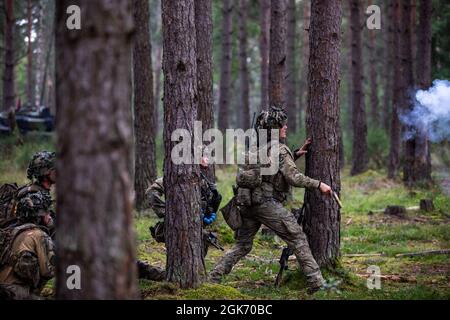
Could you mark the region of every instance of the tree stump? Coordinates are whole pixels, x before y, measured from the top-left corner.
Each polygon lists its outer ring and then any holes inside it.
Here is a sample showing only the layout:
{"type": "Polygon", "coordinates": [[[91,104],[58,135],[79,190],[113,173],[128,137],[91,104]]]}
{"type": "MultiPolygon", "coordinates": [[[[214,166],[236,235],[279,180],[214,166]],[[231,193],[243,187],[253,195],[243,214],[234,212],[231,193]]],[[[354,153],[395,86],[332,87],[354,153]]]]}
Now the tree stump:
{"type": "Polygon", "coordinates": [[[434,205],[432,200],[430,199],[421,199],[420,202],[420,210],[427,212],[433,211],[434,209],[434,205]]]}
{"type": "Polygon", "coordinates": [[[406,213],[406,208],[402,206],[397,206],[393,205],[395,206],[387,206],[384,212],[384,214],[391,215],[399,216],[401,217],[405,215],[406,213]]]}

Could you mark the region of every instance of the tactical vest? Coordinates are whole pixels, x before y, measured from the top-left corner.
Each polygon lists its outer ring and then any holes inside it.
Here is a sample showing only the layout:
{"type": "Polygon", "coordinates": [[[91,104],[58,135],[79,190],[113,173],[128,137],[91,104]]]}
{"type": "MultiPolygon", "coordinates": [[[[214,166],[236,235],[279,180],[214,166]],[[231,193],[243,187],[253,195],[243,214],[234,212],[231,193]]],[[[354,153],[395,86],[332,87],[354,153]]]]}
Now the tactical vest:
{"type": "MultiPolygon", "coordinates": [[[[236,179],[237,188],[235,188],[235,192],[237,205],[244,206],[248,206],[259,205],[270,199],[274,199],[281,202],[285,202],[291,189],[280,170],[279,169],[275,175],[261,175],[261,170],[262,166],[260,163],[251,165],[246,164],[238,166],[238,173],[236,179]]],[[[281,153],[281,150],[288,152],[292,157],[292,154],[286,145],[279,143],[281,153]]]]}

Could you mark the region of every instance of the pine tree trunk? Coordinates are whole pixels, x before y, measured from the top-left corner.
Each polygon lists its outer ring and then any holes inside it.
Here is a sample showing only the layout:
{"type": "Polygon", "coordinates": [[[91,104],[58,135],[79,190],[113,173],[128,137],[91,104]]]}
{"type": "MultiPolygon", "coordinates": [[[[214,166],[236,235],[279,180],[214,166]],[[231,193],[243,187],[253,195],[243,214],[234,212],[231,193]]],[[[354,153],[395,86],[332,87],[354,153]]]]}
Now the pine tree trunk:
{"type": "Polygon", "coordinates": [[[385,4],[386,8],[385,14],[387,18],[387,34],[385,34],[384,55],[385,64],[384,65],[384,80],[383,113],[383,117],[382,121],[384,130],[388,133],[390,130],[390,124],[389,124],[391,117],[392,95],[393,91],[392,89],[393,85],[394,53],[393,51],[394,47],[393,43],[394,39],[394,30],[393,11],[394,1],[389,1],[389,3],[385,4]]]}
{"type": "Polygon", "coordinates": [[[57,224],[57,264],[56,299],[137,299],[137,276],[135,264],[135,242],[132,209],[130,169],[130,157],[132,140],[131,119],[131,74],[130,70],[133,21],[131,2],[102,0],[81,0],[74,2],[82,8],[82,29],[75,32],[66,28],[67,8],[74,1],[58,0],[57,4],[57,18],[56,42],[58,50],[56,57],[57,73],[57,123],[58,177],[57,200],[58,215],[57,224]],[[67,273],[68,266],[78,266],[81,277],[81,289],[75,290],[69,287],[71,273],[67,273]]]}
{"type": "Polygon", "coordinates": [[[367,131],[366,116],[364,102],[364,97],[362,85],[363,81],[362,69],[362,56],[361,33],[361,9],[359,0],[350,0],[350,8],[351,12],[350,19],[350,23],[352,42],[352,48],[351,52],[352,60],[352,81],[353,85],[352,114],[353,142],[352,155],[352,164],[351,175],[356,175],[364,172],[367,168],[368,159],[367,156],[367,131]]]}
{"type": "Polygon", "coordinates": [[[270,14],[271,0],[260,0],[260,36],[259,41],[261,60],[261,98],[260,109],[266,109],[269,103],[268,99],[269,81],[269,54],[270,32],[270,14]]]}
{"type": "Polygon", "coordinates": [[[392,95],[393,99],[392,104],[392,109],[390,131],[390,147],[388,171],[388,177],[392,179],[397,176],[400,163],[400,150],[401,146],[400,133],[401,129],[399,117],[402,90],[405,90],[400,72],[401,72],[400,37],[401,39],[401,21],[400,0],[395,0],[393,7],[392,5],[393,15],[393,52],[393,85],[392,89],[393,91],[392,95]]]}
{"type": "MultiPolygon", "coordinates": [[[[417,73],[416,77],[417,81],[417,85],[419,89],[428,89],[431,85],[431,45],[432,31],[431,26],[432,12],[433,10],[431,1],[421,0],[419,8],[420,10],[417,47],[417,73]]],[[[431,162],[427,128],[419,127],[417,130],[415,156],[415,171],[414,176],[417,182],[422,183],[431,182],[431,162]]]]}
{"type": "MultiPolygon", "coordinates": [[[[336,192],[340,193],[339,150],[339,75],[342,10],[340,0],[311,0],[311,11],[309,81],[309,102],[306,115],[307,133],[314,140],[310,150],[306,156],[306,175],[329,184],[336,192]]],[[[313,255],[320,266],[334,266],[339,255],[340,237],[340,213],[338,205],[331,197],[322,195],[318,189],[307,189],[305,193],[306,210],[304,222],[304,229],[307,235],[313,255]]]]}
{"type": "Polygon", "coordinates": [[[4,52],[3,89],[3,110],[7,111],[15,107],[15,82],[14,67],[15,63],[14,36],[14,26],[15,22],[14,11],[14,0],[5,0],[4,3],[5,8],[4,35],[4,52]]]}
{"type": "MultiPolygon", "coordinates": [[[[376,66],[377,68],[376,61],[376,53],[375,34],[377,30],[368,30],[369,36],[369,42],[368,40],[369,45],[368,49],[369,53],[369,58],[370,90],[370,103],[371,121],[373,126],[377,128],[379,127],[379,107],[378,92],[377,77],[376,66]]],[[[368,6],[372,5],[373,0],[368,0],[368,6]]]]}
{"type": "Polygon", "coordinates": [[[178,284],[183,288],[196,287],[201,284],[205,270],[202,252],[202,225],[200,211],[199,166],[195,164],[174,164],[171,158],[171,152],[178,141],[171,141],[171,135],[175,129],[187,129],[193,143],[193,130],[194,122],[197,118],[197,77],[195,17],[194,0],[162,0],[163,42],[164,98],[164,144],[166,156],[164,162],[164,184],[166,192],[166,215],[165,222],[166,228],[167,268],[166,266],[167,280],[178,284]]]}
{"type": "Polygon", "coordinates": [[[286,110],[290,120],[288,130],[292,133],[297,132],[298,127],[297,122],[298,115],[297,110],[297,84],[296,61],[296,44],[297,40],[296,33],[296,9],[295,0],[288,0],[287,11],[287,37],[286,76],[286,110]]]}
{"type": "Polygon", "coordinates": [[[270,38],[270,52],[269,75],[269,102],[271,106],[285,107],[285,82],[286,60],[286,18],[287,0],[279,0],[277,1],[271,1],[271,15],[270,38]]]}
{"type": "Polygon", "coordinates": [[[155,87],[154,96],[154,108],[155,114],[154,118],[155,122],[155,129],[156,135],[158,135],[160,131],[160,111],[161,93],[161,89],[162,61],[162,45],[160,45],[157,50],[156,57],[155,75],[154,80],[154,89],[155,87]]]}
{"type": "Polygon", "coordinates": [[[228,117],[231,99],[230,95],[231,79],[232,33],[233,31],[232,26],[233,0],[224,0],[222,3],[222,48],[221,57],[219,99],[219,108],[218,127],[223,133],[229,126],[229,117],[228,117]]]}
{"type": "Polygon", "coordinates": [[[309,57],[309,39],[310,17],[310,0],[307,0],[302,2],[303,8],[303,22],[301,31],[302,47],[302,61],[300,71],[301,71],[299,79],[299,109],[299,118],[298,116],[299,121],[298,128],[302,128],[304,125],[302,115],[306,109],[308,90],[308,81],[307,77],[308,73],[309,57]]]}
{"type": "MultiPolygon", "coordinates": [[[[195,0],[195,16],[196,38],[197,70],[198,109],[198,113],[197,120],[201,121],[203,130],[204,131],[214,127],[213,98],[213,90],[212,55],[213,51],[212,42],[213,27],[212,14],[212,2],[209,0],[195,0]]],[[[210,165],[208,169],[207,176],[210,181],[215,181],[215,174],[214,165],[210,165]]]]}
{"type": "Polygon", "coordinates": [[[32,10],[32,1],[28,0],[27,5],[27,39],[28,37],[27,46],[27,103],[34,107],[34,93],[33,62],[33,51],[31,39],[32,35],[32,27],[33,23],[32,10]]]}
{"type": "Polygon", "coordinates": [[[155,122],[155,116],[153,100],[153,80],[151,54],[151,45],[149,23],[149,5],[148,0],[133,0],[133,13],[135,24],[135,33],[133,47],[134,104],[134,133],[135,137],[134,170],[135,205],[138,210],[143,210],[148,206],[146,203],[145,192],[156,178],[155,139],[156,133],[154,124],[155,122]]]}
{"type": "MultiPolygon", "coordinates": [[[[402,0],[402,4],[401,8],[402,12],[402,21],[401,19],[402,34],[400,39],[401,61],[401,81],[403,85],[403,90],[401,92],[400,106],[403,113],[411,112],[413,105],[410,95],[414,88],[413,65],[412,39],[411,20],[413,16],[411,12],[412,10],[412,0],[402,0]]],[[[414,136],[407,136],[404,145],[404,155],[403,178],[405,185],[410,186],[414,183],[415,142],[414,136]]],[[[405,128],[409,133],[415,129],[409,126],[405,126],[405,128]]]]}
{"type": "Polygon", "coordinates": [[[241,116],[241,121],[240,125],[242,129],[246,130],[251,126],[250,119],[250,112],[249,89],[249,75],[247,63],[247,22],[248,0],[239,0],[238,21],[239,31],[238,35],[239,41],[239,67],[240,89],[240,100],[241,104],[240,111],[238,111],[241,116]]]}

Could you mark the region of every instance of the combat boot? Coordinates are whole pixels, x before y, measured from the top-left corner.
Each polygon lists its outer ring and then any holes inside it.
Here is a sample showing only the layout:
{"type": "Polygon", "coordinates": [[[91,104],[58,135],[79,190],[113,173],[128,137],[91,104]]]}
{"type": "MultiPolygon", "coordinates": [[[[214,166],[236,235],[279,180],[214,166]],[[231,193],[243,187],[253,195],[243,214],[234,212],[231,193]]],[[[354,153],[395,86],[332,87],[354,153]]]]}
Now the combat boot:
{"type": "Polygon", "coordinates": [[[323,288],[326,283],[326,282],[322,276],[320,270],[312,274],[307,275],[307,287],[308,285],[307,293],[309,294],[313,294],[323,288]]]}

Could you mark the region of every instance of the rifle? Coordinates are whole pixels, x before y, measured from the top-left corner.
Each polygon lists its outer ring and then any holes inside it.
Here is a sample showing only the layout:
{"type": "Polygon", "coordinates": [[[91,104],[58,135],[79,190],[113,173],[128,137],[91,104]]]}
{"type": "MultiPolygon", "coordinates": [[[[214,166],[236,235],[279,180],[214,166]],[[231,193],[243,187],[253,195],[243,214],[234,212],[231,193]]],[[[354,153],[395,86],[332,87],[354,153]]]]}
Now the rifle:
{"type": "Polygon", "coordinates": [[[207,196],[202,195],[202,200],[205,200],[207,203],[204,214],[209,215],[214,212],[217,213],[221,203],[222,197],[218,192],[217,188],[216,188],[214,183],[210,182],[206,176],[203,172],[200,172],[201,176],[206,182],[208,188],[213,196],[210,198],[207,196]]]}
{"type": "Polygon", "coordinates": [[[288,247],[284,247],[282,251],[282,252],[281,256],[279,260],[280,268],[275,281],[275,287],[279,287],[282,279],[283,272],[288,269],[288,261],[289,257],[293,254],[293,250],[292,249],[288,247]]]}
{"type": "MultiPolygon", "coordinates": [[[[290,256],[294,253],[292,249],[292,248],[288,247],[288,246],[283,248],[282,253],[279,260],[280,268],[275,281],[275,287],[279,287],[282,279],[283,273],[286,270],[288,270],[288,260],[290,256]]],[[[304,203],[301,209],[293,209],[292,211],[297,219],[298,225],[302,225],[306,203],[304,203]]]]}
{"type": "Polygon", "coordinates": [[[214,233],[210,232],[209,231],[207,238],[207,240],[208,244],[209,244],[222,251],[224,251],[224,249],[219,243],[217,237],[214,233]]]}

